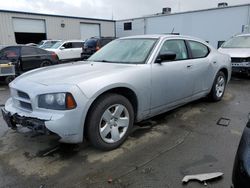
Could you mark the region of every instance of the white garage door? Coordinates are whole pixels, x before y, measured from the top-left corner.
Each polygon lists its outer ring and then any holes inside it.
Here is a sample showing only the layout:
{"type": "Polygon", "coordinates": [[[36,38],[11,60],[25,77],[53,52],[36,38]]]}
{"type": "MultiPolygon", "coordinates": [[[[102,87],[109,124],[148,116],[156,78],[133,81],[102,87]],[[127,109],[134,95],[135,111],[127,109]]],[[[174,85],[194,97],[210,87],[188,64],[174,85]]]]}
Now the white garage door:
{"type": "Polygon", "coordinates": [[[44,20],[30,19],[17,18],[13,18],[13,20],[14,32],[27,33],[46,33],[45,25],[45,21],[44,20]]]}
{"type": "Polygon", "coordinates": [[[80,24],[81,38],[83,40],[85,40],[92,37],[99,37],[100,35],[100,25],[98,24],[92,24],[82,23],[80,24]]]}

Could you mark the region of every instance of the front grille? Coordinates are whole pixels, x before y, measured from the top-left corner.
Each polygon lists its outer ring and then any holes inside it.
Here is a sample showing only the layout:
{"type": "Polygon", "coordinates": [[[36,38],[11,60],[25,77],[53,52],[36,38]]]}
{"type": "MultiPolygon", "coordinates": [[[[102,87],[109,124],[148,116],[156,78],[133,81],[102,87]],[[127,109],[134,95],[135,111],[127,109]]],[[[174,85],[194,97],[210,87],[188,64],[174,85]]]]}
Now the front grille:
{"type": "Polygon", "coordinates": [[[34,110],[32,108],[32,106],[31,101],[29,96],[28,94],[24,92],[19,90],[11,89],[11,95],[14,102],[14,105],[19,108],[30,111],[34,110]]]}
{"type": "Polygon", "coordinates": [[[32,108],[31,104],[26,102],[20,101],[19,104],[20,102],[20,107],[25,109],[32,110],[32,108]]]}
{"type": "Polygon", "coordinates": [[[233,63],[237,63],[250,62],[250,58],[231,58],[231,60],[233,63]]]}
{"type": "Polygon", "coordinates": [[[20,91],[17,91],[18,96],[22,98],[29,99],[30,99],[29,95],[24,92],[20,91]]]}

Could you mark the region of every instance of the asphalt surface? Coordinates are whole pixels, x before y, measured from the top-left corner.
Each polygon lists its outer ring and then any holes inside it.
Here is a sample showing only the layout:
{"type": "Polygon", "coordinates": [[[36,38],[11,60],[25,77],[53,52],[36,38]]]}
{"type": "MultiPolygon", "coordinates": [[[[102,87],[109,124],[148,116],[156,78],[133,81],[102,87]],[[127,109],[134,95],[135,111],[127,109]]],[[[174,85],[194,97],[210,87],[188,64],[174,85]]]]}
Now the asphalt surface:
{"type": "MultiPolygon", "coordinates": [[[[231,184],[231,178],[233,162],[240,138],[247,121],[250,103],[249,97],[250,87],[250,79],[246,78],[233,78],[228,87],[225,95],[222,101],[217,103],[212,103],[204,99],[199,100],[185,106],[138,124],[129,138],[119,149],[109,152],[104,152],[96,150],[90,146],[87,141],[79,145],[68,145],[58,144],[56,138],[34,135],[21,129],[21,134],[13,130],[9,130],[0,115],[0,187],[39,187],[43,188],[48,187],[138,187],[195,188],[204,187],[203,183],[193,181],[183,185],[181,181],[185,175],[215,172],[224,172],[224,177],[213,181],[207,181],[207,187],[220,188],[229,188],[231,184]],[[230,125],[218,125],[218,121],[222,118],[226,120],[219,122],[230,125]]],[[[7,86],[0,85],[0,106],[7,100],[9,93],[7,86]]]]}

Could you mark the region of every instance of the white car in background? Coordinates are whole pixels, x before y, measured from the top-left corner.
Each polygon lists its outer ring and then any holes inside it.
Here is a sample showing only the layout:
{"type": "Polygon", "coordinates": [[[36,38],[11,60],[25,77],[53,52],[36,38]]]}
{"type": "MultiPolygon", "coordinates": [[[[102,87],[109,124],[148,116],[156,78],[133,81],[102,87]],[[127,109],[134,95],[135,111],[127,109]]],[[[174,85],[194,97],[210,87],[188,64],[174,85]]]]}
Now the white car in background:
{"type": "Polygon", "coordinates": [[[68,41],[61,41],[56,43],[52,46],[50,48],[46,48],[45,50],[52,51],[56,53],[59,59],[59,60],[63,61],[74,60],[80,60],[81,58],[82,49],[84,46],[84,41],[80,40],[70,40],[68,41]]]}
{"type": "Polygon", "coordinates": [[[50,48],[51,47],[56,43],[62,41],[60,40],[42,40],[38,45],[37,43],[37,47],[44,49],[50,48]]]}
{"type": "Polygon", "coordinates": [[[250,75],[250,34],[240,34],[242,35],[237,35],[233,37],[223,44],[219,50],[222,54],[223,53],[230,55],[232,63],[232,71],[236,73],[240,73],[247,74],[249,77],[250,75]]]}

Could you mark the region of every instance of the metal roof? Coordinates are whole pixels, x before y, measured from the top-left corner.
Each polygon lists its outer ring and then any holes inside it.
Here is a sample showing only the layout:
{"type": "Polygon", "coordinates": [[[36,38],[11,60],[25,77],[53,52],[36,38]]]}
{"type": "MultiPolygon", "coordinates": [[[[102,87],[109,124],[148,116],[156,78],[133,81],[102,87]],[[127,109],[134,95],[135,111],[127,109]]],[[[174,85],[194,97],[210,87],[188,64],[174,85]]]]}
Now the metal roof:
{"type": "Polygon", "coordinates": [[[8,10],[4,10],[0,9],[0,13],[12,13],[23,14],[32,15],[41,16],[56,17],[66,18],[79,19],[84,19],[96,21],[102,21],[115,22],[114,20],[102,19],[94,18],[78,17],[72,16],[58,15],[50,14],[36,13],[30,12],[18,11],[8,10]]]}
{"type": "Polygon", "coordinates": [[[198,12],[202,12],[207,11],[217,10],[226,9],[239,7],[250,6],[250,4],[248,3],[246,4],[236,5],[232,6],[222,7],[218,7],[206,9],[197,10],[187,11],[181,12],[177,12],[166,14],[159,13],[150,15],[148,15],[140,17],[132,18],[117,20],[115,21],[126,21],[140,19],[148,18],[157,17],[169,16],[183,14],[198,12]]]}

